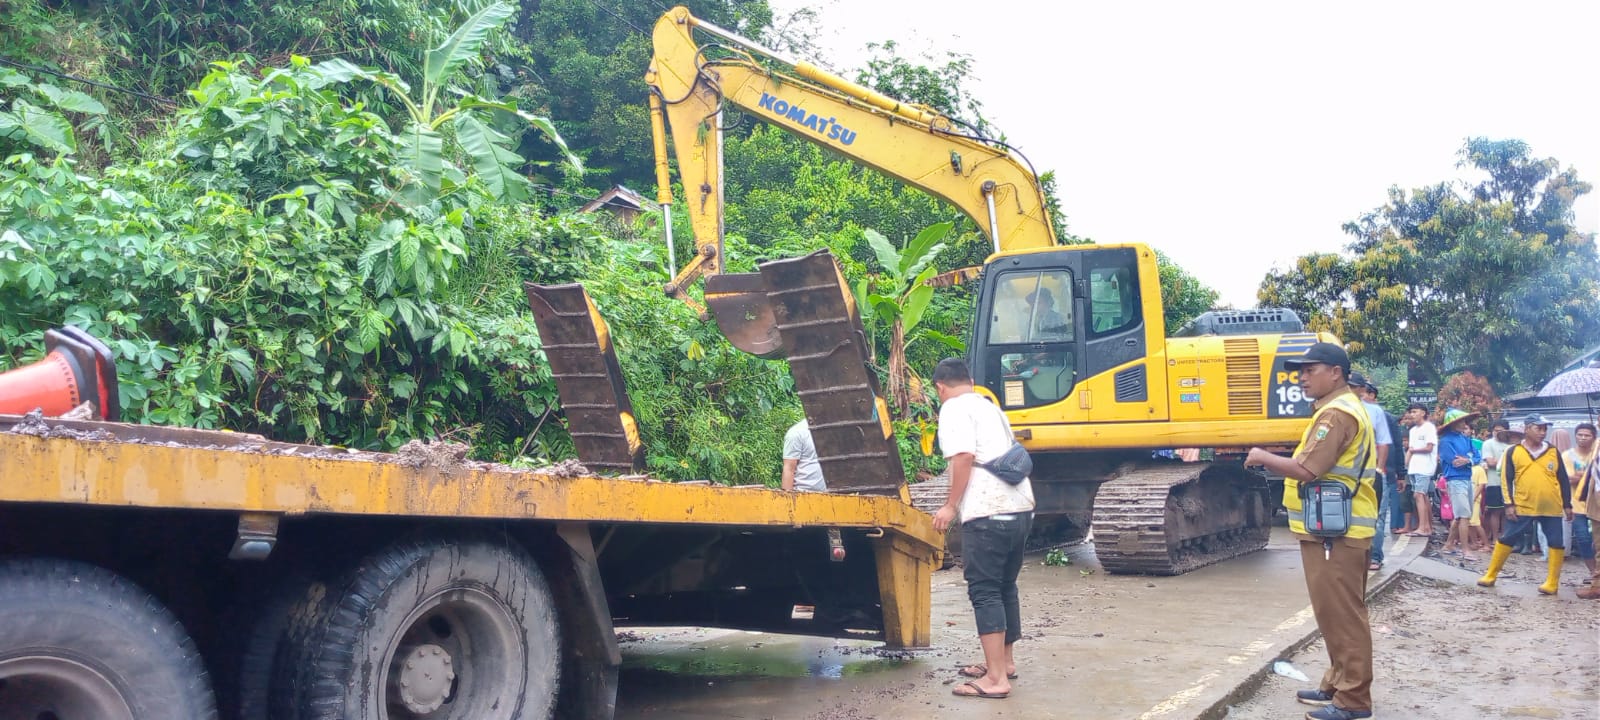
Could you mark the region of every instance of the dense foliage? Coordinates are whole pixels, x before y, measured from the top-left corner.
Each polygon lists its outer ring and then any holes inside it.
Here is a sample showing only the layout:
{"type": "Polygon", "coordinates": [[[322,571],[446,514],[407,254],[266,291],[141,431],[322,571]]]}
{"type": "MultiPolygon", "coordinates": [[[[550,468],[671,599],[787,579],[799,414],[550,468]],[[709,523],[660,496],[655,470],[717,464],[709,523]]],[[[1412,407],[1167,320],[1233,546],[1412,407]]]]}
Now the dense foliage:
{"type": "Polygon", "coordinates": [[[0,216],[5,217],[0,258],[0,344],[24,356],[38,351],[41,330],[65,321],[112,340],[119,353],[123,398],[131,417],[144,421],[259,431],[282,437],[367,446],[394,446],[409,437],[439,434],[494,418],[505,408],[540,414],[553,398],[526,318],[518,315],[515,276],[499,276],[481,264],[544,221],[529,213],[490,208],[478,183],[450,198],[416,206],[393,202],[395,189],[407,186],[402,143],[379,117],[345,101],[305,62],[261,75],[222,63],[193,90],[193,100],[145,159],[114,164],[97,176],[80,172],[71,158],[15,153],[0,168],[0,216]],[[476,225],[470,242],[481,247],[480,262],[467,263],[468,223],[476,225]]]}
{"type": "Polygon", "coordinates": [[[1300,258],[1292,270],[1268,276],[1259,292],[1262,304],[1295,307],[1317,328],[1330,330],[1372,361],[1395,366],[1413,362],[1439,386],[1453,372],[1469,368],[1506,392],[1541,380],[1600,335],[1600,264],[1593,237],[1575,230],[1572,205],[1593,187],[1552,158],[1536,158],[1525,142],[1470,139],[1460,151],[1460,164],[1480,174],[1470,183],[1442,183],[1408,192],[1393,187],[1387,204],[1344,226],[1355,239],[1344,254],[1314,254],[1300,258]]]}

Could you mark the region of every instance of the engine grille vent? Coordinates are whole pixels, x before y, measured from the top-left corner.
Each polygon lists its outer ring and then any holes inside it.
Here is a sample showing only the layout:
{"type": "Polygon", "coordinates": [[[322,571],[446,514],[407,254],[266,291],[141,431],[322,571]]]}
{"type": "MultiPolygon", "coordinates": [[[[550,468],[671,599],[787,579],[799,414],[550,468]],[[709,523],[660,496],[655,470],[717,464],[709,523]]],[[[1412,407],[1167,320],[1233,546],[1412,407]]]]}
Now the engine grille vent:
{"type": "Polygon", "coordinates": [[[1259,353],[1259,342],[1256,338],[1224,339],[1225,365],[1228,393],[1228,411],[1230,415],[1259,415],[1264,413],[1265,396],[1259,353]]]}

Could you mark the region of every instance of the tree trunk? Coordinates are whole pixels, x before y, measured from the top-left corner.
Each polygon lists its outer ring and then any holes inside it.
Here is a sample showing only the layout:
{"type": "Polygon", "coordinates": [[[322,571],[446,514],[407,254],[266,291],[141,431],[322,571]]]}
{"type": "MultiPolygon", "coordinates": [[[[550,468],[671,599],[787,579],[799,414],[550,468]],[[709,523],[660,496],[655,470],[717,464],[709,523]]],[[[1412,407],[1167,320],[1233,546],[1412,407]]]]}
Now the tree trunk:
{"type": "Polygon", "coordinates": [[[903,320],[897,318],[894,323],[890,349],[887,391],[892,403],[896,419],[905,418],[909,406],[908,387],[909,383],[908,370],[906,359],[905,337],[903,320]]]}

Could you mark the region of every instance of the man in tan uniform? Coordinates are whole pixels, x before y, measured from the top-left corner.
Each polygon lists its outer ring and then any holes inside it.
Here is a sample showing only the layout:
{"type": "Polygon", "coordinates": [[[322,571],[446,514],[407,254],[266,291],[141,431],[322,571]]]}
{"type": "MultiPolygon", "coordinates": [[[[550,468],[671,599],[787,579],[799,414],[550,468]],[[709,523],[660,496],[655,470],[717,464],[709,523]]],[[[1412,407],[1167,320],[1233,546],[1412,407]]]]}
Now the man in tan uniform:
{"type": "Polygon", "coordinates": [[[1372,717],[1371,685],[1373,677],[1372,642],[1365,597],[1371,543],[1378,524],[1376,443],[1368,411],[1348,388],[1350,361],[1345,349],[1332,343],[1316,343],[1303,355],[1284,364],[1300,373],[1299,382],[1308,397],[1316,398],[1313,418],[1292,458],[1287,458],[1253,447],[1244,464],[1263,467],[1285,477],[1284,506],[1289,510],[1291,530],[1299,541],[1308,591],[1314,613],[1329,654],[1330,666],[1316,689],[1297,692],[1298,702],[1321,707],[1304,715],[1309,720],[1354,720],[1372,717]],[[1317,481],[1333,481],[1344,484],[1351,511],[1350,526],[1342,536],[1318,538],[1307,527],[1317,528],[1317,517],[1307,518],[1299,485],[1317,481]]]}

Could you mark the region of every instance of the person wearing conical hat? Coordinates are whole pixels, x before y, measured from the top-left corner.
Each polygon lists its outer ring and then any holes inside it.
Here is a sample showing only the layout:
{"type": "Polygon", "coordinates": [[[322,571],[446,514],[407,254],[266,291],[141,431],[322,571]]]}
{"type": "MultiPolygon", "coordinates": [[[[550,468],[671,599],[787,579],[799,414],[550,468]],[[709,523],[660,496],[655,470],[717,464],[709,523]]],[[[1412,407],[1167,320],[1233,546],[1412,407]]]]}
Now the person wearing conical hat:
{"type": "Polygon", "coordinates": [[[1522,421],[1524,440],[1508,449],[1501,463],[1506,501],[1506,532],[1496,544],[1487,573],[1477,582],[1484,587],[1494,586],[1516,538],[1532,526],[1539,526],[1544,530],[1549,542],[1547,579],[1538,589],[1541,594],[1556,596],[1559,589],[1560,573],[1565,554],[1563,517],[1570,522],[1573,516],[1571,484],[1558,450],[1544,440],[1551,424],[1539,414],[1532,414],[1522,421]]]}
{"type": "Polygon", "coordinates": [[[1438,461],[1443,470],[1447,494],[1452,513],[1447,539],[1441,550],[1445,554],[1465,554],[1465,559],[1474,559],[1468,547],[1468,537],[1472,504],[1472,468],[1481,462],[1470,433],[1470,423],[1480,415],[1452,408],[1446,411],[1438,444],[1438,461]]]}

